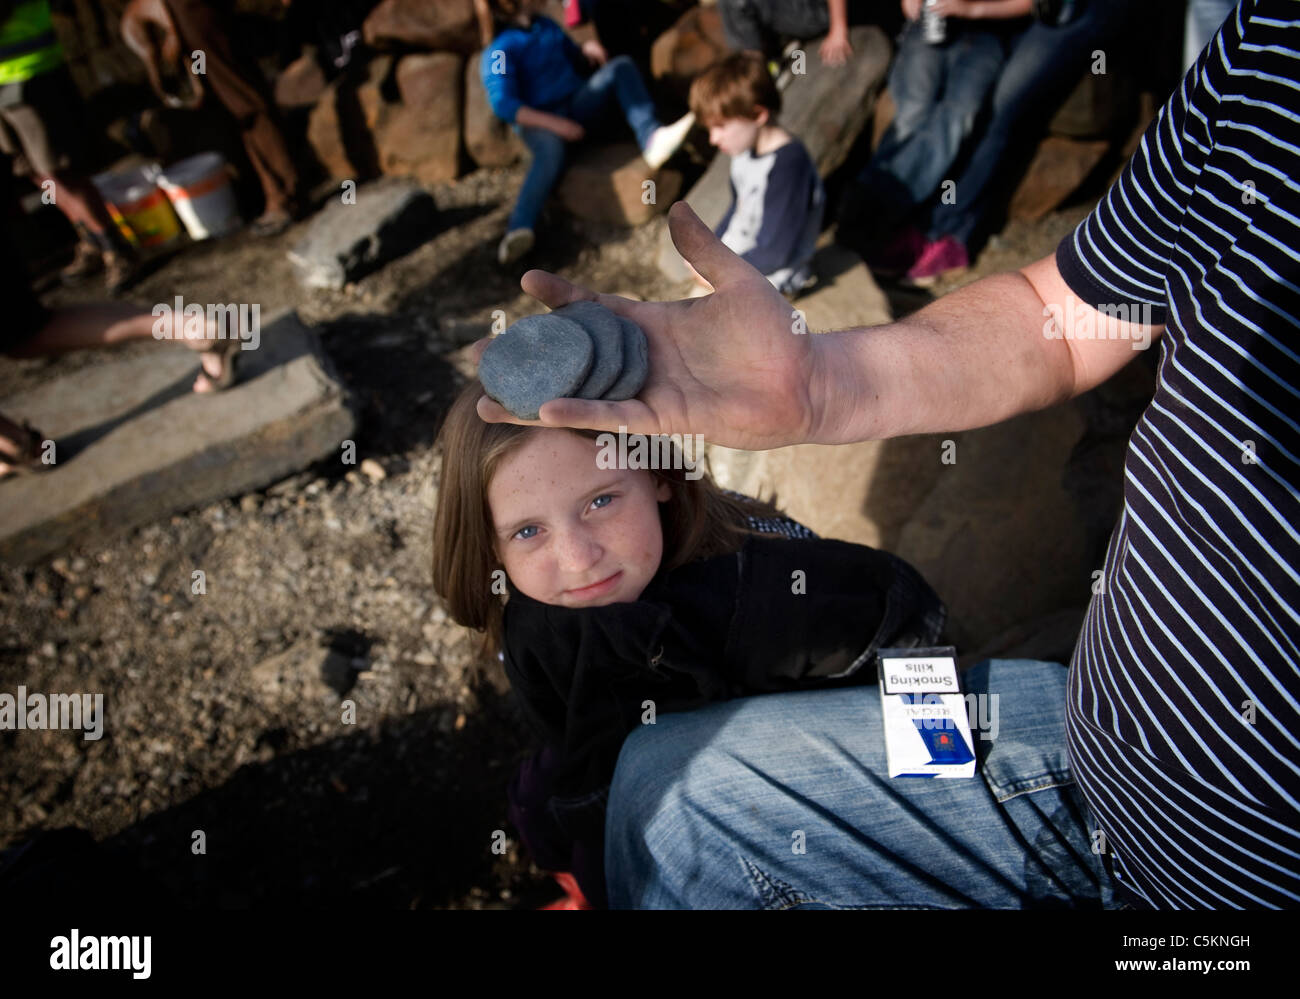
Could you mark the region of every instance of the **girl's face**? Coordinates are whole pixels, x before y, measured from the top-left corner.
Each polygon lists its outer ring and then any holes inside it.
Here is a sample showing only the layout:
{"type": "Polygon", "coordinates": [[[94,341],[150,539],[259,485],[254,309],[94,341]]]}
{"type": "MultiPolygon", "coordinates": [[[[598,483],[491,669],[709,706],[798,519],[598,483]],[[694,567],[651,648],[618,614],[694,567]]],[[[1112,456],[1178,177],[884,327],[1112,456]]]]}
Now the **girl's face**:
{"type": "Polygon", "coordinates": [[[544,603],[575,608],[635,601],[659,569],[664,549],[658,504],[671,498],[670,486],[643,469],[601,469],[595,461],[600,448],[596,442],[563,430],[548,429],[533,432],[522,446],[500,463],[488,487],[496,554],[512,583],[525,595],[544,603]]]}

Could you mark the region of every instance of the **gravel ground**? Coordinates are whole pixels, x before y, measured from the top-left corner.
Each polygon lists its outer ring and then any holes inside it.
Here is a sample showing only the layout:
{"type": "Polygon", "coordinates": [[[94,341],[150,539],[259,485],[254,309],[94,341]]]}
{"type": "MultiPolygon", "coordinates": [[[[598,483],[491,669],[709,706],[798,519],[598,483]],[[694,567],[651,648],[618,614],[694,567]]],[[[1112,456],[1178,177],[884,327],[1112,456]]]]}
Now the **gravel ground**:
{"type": "MultiPolygon", "coordinates": [[[[425,246],[341,292],[305,293],[294,283],[285,254],[297,231],[261,243],[244,234],[177,253],[128,293],[132,300],[260,301],[264,316],[290,305],[321,328],[326,349],[359,403],[358,466],[323,464],[260,491],[189,511],[31,568],[0,567],[0,690],[103,692],[108,725],[98,742],[72,732],[0,731],[0,850],[23,842],[41,831],[71,825],[87,829],[116,863],[145,872],[164,894],[192,907],[331,903],[434,908],[534,907],[556,895],[554,885],[523,856],[506,821],[505,783],[530,743],[498,665],[477,660],[470,634],[447,621],[429,585],[431,522],[440,466],[431,446],[446,407],[462,380],[449,355],[502,307],[511,319],[541,308],[518,290],[519,268],[506,274],[495,266],[495,247],[522,171],[477,171],[433,192],[448,225],[425,246]],[[344,721],[338,695],[317,678],[326,655],[337,685],[355,705],[355,723],[344,721]],[[206,594],[190,592],[195,569],[205,572],[206,594]],[[503,855],[491,849],[498,829],[508,838],[503,855]],[[206,839],[206,854],[192,852],[197,830],[206,839]]],[[[631,232],[555,218],[529,261],[601,290],[633,291],[647,299],[676,297],[682,287],[665,282],[652,265],[664,218],[631,232]]],[[[1041,256],[1084,214],[1082,206],[1054,214],[1040,224],[1007,226],[964,280],[1041,256]]],[[[0,362],[0,396],[40,383],[63,371],[158,347],[150,342],[49,360],[0,362]]],[[[57,290],[46,295],[47,304],[88,300],[94,293],[57,290]]],[[[915,307],[929,296],[895,294],[895,308],[915,307]]]]}

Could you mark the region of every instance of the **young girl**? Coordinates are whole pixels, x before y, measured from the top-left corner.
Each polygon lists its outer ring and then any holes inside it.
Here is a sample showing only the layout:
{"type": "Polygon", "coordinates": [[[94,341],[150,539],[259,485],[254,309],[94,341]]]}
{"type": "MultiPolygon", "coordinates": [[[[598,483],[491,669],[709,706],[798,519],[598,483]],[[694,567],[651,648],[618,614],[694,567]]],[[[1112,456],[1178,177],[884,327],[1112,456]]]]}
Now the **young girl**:
{"type": "Polygon", "coordinates": [[[623,740],[636,725],[653,723],[656,712],[684,710],[737,695],[874,681],[877,648],[935,644],[944,622],[944,606],[916,572],[896,557],[859,545],[823,539],[781,514],[773,504],[721,490],[674,449],[672,468],[617,468],[604,458],[621,453],[616,434],[482,422],[474,409],[483,387],[474,379],[455,401],[439,434],[443,466],[434,526],[434,586],[454,621],[484,633],[483,653],[501,656],[525,715],[546,745],[520,768],[511,786],[511,817],[540,867],[573,872],[586,898],[604,907],[603,836],[605,798],[623,740]]]}
{"type": "Polygon", "coordinates": [[[536,219],[563,169],[567,143],[581,141],[586,127],[600,120],[615,100],[619,104],[649,167],[657,170],[682,143],[695,119],[690,113],[669,126],[661,126],[638,70],[628,55],[609,59],[598,41],[589,41],[580,49],[555,22],[537,13],[544,4],[539,0],[486,0],[496,34],[481,58],[480,75],[494,113],[513,126],[533,154],[531,164],[498,251],[499,262],[506,266],[523,256],[533,245],[536,219]],[[589,63],[601,67],[585,80],[589,63]]]}

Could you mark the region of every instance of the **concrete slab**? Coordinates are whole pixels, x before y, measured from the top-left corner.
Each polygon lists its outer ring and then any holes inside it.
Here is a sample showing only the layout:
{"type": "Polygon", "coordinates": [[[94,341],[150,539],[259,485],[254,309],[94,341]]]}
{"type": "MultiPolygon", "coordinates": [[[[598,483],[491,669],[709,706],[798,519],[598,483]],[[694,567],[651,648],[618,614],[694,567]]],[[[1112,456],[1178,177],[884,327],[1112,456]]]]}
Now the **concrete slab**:
{"type": "Polygon", "coordinates": [[[216,395],[196,395],[190,388],[199,368],[198,355],[179,345],[160,343],[156,353],[87,367],[0,402],[0,410],[15,419],[27,419],[56,443],[56,463],[47,471],[0,481],[0,560],[22,563],[36,560],[69,546],[87,543],[213,500],[260,488],[339,450],[341,442],[352,435],[355,424],[345,393],[315,335],[290,312],[262,324],[260,348],[242,352],[237,385],[216,395]]]}
{"type": "Polygon", "coordinates": [[[416,181],[400,178],[384,178],[362,186],[355,191],[355,202],[344,202],[342,193],[316,215],[304,235],[288,254],[299,280],[305,287],[339,289],[418,247],[434,235],[438,212],[433,198],[416,181]]]}

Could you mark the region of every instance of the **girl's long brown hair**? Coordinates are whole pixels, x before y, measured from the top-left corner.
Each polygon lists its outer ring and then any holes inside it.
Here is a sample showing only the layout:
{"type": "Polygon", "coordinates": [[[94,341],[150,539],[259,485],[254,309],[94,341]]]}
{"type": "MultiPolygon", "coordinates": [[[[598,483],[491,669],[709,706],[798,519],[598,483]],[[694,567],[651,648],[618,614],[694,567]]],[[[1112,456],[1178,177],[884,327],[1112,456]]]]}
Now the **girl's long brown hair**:
{"type": "MultiPolygon", "coordinates": [[[[476,414],[476,401],[485,393],[479,380],[470,380],[449,409],[434,446],[441,451],[442,464],[433,529],[433,586],[454,621],[483,634],[478,653],[493,658],[503,646],[503,596],[493,592],[492,571],[502,568],[494,553],[494,530],[486,490],[500,462],[524,444],[529,436],[547,428],[485,422],[476,414]]],[[[747,535],[762,533],[747,526],[748,516],[782,517],[773,500],[738,499],[725,494],[706,473],[693,480],[686,478],[686,468],[649,469],[656,478],[669,484],[672,496],[659,506],[664,538],[662,570],[669,570],[692,561],[739,550],[747,535]]],[[[592,430],[567,430],[595,442],[601,432],[592,430]]]]}

